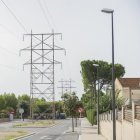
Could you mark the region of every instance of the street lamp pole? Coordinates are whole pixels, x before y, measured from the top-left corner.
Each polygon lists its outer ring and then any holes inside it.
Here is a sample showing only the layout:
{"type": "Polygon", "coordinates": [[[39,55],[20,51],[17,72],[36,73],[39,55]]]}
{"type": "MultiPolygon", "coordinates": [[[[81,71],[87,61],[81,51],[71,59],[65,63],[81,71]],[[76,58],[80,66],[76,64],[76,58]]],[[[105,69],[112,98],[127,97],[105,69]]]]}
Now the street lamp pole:
{"type": "Polygon", "coordinates": [[[99,80],[98,69],[99,65],[97,64],[93,64],[94,68],[95,66],[97,70],[97,80],[98,84],[97,82],[98,86],[97,99],[97,124],[98,130],[98,134],[100,134],[100,126],[99,113],[99,80]]]}
{"type": "Polygon", "coordinates": [[[114,10],[110,9],[103,9],[102,12],[106,13],[111,14],[111,22],[112,26],[111,24],[112,28],[112,103],[113,117],[113,140],[116,140],[116,124],[115,109],[115,82],[114,84],[115,80],[115,76],[114,63],[114,33],[113,20],[113,16],[114,10]]]}

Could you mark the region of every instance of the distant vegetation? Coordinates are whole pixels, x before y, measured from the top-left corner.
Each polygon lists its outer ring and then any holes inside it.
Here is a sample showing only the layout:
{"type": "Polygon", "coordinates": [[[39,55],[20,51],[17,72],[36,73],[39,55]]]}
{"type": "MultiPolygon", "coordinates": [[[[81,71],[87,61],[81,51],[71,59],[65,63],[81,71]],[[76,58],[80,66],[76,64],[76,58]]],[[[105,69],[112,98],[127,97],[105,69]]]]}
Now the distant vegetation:
{"type": "MultiPolygon", "coordinates": [[[[16,96],[14,93],[5,93],[0,95],[0,118],[5,118],[9,117],[9,113],[13,113],[15,117],[19,118],[20,114],[19,113],[19,108],[23,108],[24,110],[24,114],[23,114],[25,118],[29,118],[30,114],[30,96],[29,96],[26,94],[21,95],[17,97],[16,96]]],[[[39,116],[42,117],[44,116],[40,116],[44,113],[52,113],[52,104],[53,104],[52,102],[48,102],[43,98],[41,99],[34,99],[33,106],[34,117],[38,118],[37,117],[39,116]]],[[[55,108],[57,113],[62,112],[63,112],[63,105],[62,101],[56,101],[55,104],[55,108]]],[[[50,117],[52,117],[51,115],[50,117]]]]}

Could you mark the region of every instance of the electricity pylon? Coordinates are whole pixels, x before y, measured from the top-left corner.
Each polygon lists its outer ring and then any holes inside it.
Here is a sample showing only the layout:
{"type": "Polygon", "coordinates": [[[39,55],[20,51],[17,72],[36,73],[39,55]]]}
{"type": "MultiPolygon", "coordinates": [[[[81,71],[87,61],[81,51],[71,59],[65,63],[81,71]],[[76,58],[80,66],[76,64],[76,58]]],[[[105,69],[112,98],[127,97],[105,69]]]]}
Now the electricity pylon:
{"type": "Polygon", "coordinates": [[[25,63],[24,65],[30,65],[30,108],[30,115],[32,119],[33,117],[33,103],[34,99],[38,98],[43,96],[46,100],[53,102],[53,115],[55,119],[55,103],[54,105],[55,97],[55,82],[54,84],[55,79],[54,74],[55,76],[55,64],[60,64],[62,63],[56,60],[55,59],[55,51],[62,50],[66,50],[56,45],[55,44],[55,36],[56,36],[60,35],[62,40],[62,35],[61,33],[57,33],[51,32],[53,33],[39,34],[34,34],[33,35],[32,30],[30,34],[24,34],[24,36],[22,37],[29,36],[30,36],[30,42],[31,42],[30,46],[27,47],[21,50],[22,51],[29,51],[30,53],[30,60],[25,63]]]}

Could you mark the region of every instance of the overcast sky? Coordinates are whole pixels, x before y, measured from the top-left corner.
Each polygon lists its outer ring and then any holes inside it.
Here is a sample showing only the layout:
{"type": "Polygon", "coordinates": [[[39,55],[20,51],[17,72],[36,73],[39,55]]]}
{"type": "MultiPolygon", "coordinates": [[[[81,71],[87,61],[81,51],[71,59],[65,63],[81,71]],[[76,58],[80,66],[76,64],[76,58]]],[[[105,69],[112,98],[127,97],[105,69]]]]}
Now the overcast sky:
{"type": "MultiPolygon", "coordinates": [[[[83,87],[81,79],[80,70],[80,62],[83,60],[91,60],[96,59],[111,62],[111,16],[100,11],[104,8],[109,8],[114,9],[114,26],[115,48],[115,63],[119,63],[125,66],[126,72],[125,77],[140,77],[139,55],[140,53],[140,0],[4,0],[0,2],[0,93],[9,92],[13,92],[18,95],[25,93],[30,94],[30,67],[26,67],[24,71],[22,69],[22,64],[26,62],[29,58],[27,56],[25,52],[19,57],[19,50],[27,47],[30,42],[26,41],[22,42],[22,37],[26,29],[29,33],[31,30],[35,33],[50,33],[53,28],[55,32],[59,32],[63,34],[63,39],[59,45],[67,50],[67,54],[66,56],[61,52],[56,52],[56,59],[63,62],[63,71],[60,66],[55,66],[55,87],[60,86],[59,80],[63,79],[67,80],[72,79],[76,82],[72,85],[78,87],[75,89],[80,97],[83,92],[83,87]],[[16,19],[8,10],[8,8],[12,11],[22,25],[19,25],[16,19]],[[4,1],[8,7],[7,9],[3,3],[4,1]]],[[[59,99],[61,90],[56,88],[56,98],[59,99]]],[[[55,40],[57,44],[59,38],[55,40]]]]}

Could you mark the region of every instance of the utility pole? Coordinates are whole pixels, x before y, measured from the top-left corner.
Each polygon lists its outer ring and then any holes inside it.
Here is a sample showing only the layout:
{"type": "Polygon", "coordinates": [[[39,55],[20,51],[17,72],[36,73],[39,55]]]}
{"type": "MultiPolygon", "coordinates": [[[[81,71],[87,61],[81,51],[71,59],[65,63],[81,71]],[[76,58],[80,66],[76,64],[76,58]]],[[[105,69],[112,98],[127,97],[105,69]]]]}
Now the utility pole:
{"type": "Polygon", "coordinates": [[[72,92],[70,91],[74,88],[75,88],[77,87],[73,87],[72,84],[74,82],[76,82],[71,80],[72,79],[68,80],[63,80],[63,79],[60,81],[57,82],[61,82],[61,87],[56,87],[62,89],[62,93],[61,91],[63,97],[64,93],[64,91],[69,91],[70,94],[72,92]]]}
{"type": "Polygon", "coordinates": [[[69,89],[70,95],[72,93],[72,89],[77,88],[73,86],[72,87],[72,83],[76,82],[74,80],[73,82],[70,78],[70,80],[66,81],[67,89],[69,89]]]}
{"type": "Polygon", "coordinates": [[[35,99],[43,96],[46,100],[53,102],[53,115],[55,119],[55,103],[54,105],[55,97],[55,64],[60,64],[62,63],[56,60],[55,59],[55,51],[62,50],[66,50],[56,45],[55,44],[55,36],[61,36],[62,39],[62,35],[61,33],[57,33],[51,32],[53,33],[39,34],[34,34],[33,35],[32,30],[30,34],[24,34],[24,36],[30,36],[31,38],[31,44],[30,46],[23,49],[20,51],[30,51],[30,60],[25,63],[24,65],[30,65],[30,108],[30,115],[32,119],[33,117],[33,102],[35,99]]]}
{"type": "MultiPolygon", "coordinates": [[[[71,95],[71,89],[75,88],[77,88],[72,86],[72,82],[76,82],[71,80],[72,79],[68,80],[64,80],[62,79],[61,81],[57,81],[61,83],[61,86],[60,87],[56,87],[62,89],[61,95],[63,96],[64,94],[64,90],[66,92],[70,91],[69,92],[71,95]]],[[[62,99],[63,103],[64,103],[65,103],[65,98],[63,97],[62,99]]],[[[65,109],[65,104],[64,104],[63,105],[64,111],[65,109]]]]}
{"type": "Polygon", "coordinates": [[[62,89],[61,94],[62,97],[64,95],[64,91],[65,87],[64,84],[66,81],[65,82],[62,78],[61,81],[57,81],[62,84],[60,85],[62,86],[56,88],[61,88],[62,89]]]}

